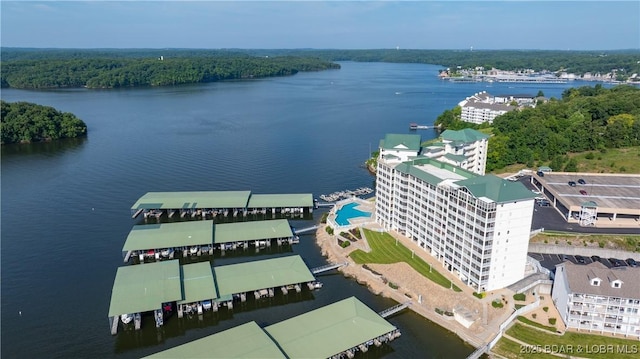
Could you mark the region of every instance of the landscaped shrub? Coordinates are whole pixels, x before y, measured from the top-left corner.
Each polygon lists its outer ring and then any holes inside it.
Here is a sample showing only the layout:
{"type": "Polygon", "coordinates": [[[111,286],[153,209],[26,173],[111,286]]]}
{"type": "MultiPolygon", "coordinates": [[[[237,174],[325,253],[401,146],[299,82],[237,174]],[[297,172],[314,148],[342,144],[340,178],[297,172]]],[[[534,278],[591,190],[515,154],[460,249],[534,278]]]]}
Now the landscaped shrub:
{"type": "Polygon", "coordinates": [[[343,248],[347,248],[346,247],[350,246],[351,242],[347,240],[345,241],[344,241],[339,245],[343,248]]]}
{"type": "Polygon", "coordinates": [[[399,287],[398,285],[392,282],[388,282],[389,287],[391,287],[393,289],[398,289],[399,287]]]}
{"type": "Polygon", "coordinates": [[[544,308],[543,306],[543,311],[546,312],[548,312],[549,308],[550,307],[545,306],[544,308]]]}
{"type": "Polygon", "coordinates": [[[513,295],[514,300],[523,301],[527,300],[526,299],[526,294],[522,293],[518,293],[513,295]]]}
{"type": "Polygon", "coordinates": [[[326,212],[322,215],[321,220],[321,222],[322,224],[326,224],[328,215],[328,212],[326,212]]]}
{"type": "Polygon", "coordinates": [[[454,315],[454,313],[449,311],[445,311],[444,314],[445,316],[449,316],[450,317],[454,315]]]}
{"type": "Polygon", "coordinates": [[[526,305],[520,304],[515,304],[515,309],[517,310],[525,306],[526,305]]]}
{"type": "Polygon", "coordinates": [[[328,226],[326,226],[326,232],[331,235],[335,234],[334,233],[334,231],[332,227],[328,226]]]}
{"type": "Polygon", "coordinates": [[[493,300],[495,301],[491,301],[493,302],[491,303],[494,308],[503,308],[504,306],[504,305],[501,300],[493,300]]]}
{"type": "Polygon", "coordinates": [[[350,230],[349,231],[355,239],[360,239],[362,238],[361,233],[359,229],[360,228],[354,228],[350,230]]]}
{"type": "Polygon", "coordinates": [[[477,298],[481,299],[485,296],[483,294],[485,293],[483,292],[484,293],[473,292],[473,296],[477,297],[477,298]]]}
{"type": "Polygon", "coordinates": [[[436,313],[440,315],[443,315],[444,313],[444,311],[438,308],[435,308],[436,313]]]}
{"type": "Polygon", "coordinates": [[[549,324],[554,325],[556,324],[556,318],[549,318],[548,320],[549,324]]]}
{"type": "Polygon", "coordinates": [[[533,313],[532,316],[533,319],[536,319],[537,315],[536,313],[533,313]]]}

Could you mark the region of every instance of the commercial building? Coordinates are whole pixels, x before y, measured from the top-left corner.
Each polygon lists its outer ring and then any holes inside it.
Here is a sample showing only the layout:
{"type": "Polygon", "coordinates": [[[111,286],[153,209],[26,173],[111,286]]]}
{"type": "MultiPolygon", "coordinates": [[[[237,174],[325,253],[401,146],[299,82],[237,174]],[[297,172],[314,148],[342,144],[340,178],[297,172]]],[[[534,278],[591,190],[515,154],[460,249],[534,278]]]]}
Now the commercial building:
{"type": "Polygon", "coordinates": [[[562,319],[567,327],[601,334],[608,333],[619,335],[629,336],[640,339],[640,282],[638,278],[640,274],[640,267],[622,267],[611,269],[598,262],[587,264],[576,264],[566,261],[556,266],[555,279],[552,292],[552,297],[562,319]]]}
{"type": "MultiPolygon", "coordinates": [[[[527,251],[534,204],[534,194],[520,183],[507,181],[493,175],[482,176],[449,163],[422,155],[419,148],[410,155],[404,147],[401,157],[386,148],[388,135],[381,143],[381,150],[378,160],[376,188],[376,219],[385,229],[398,231],[415,241],[429,253],[442,262],[445,268],[458,275],[461,280],[478,291],[487,291],[506,287],[524,277],[527,251]]],[[[393,135],[394,143],[406,143],[415,140],[409,134],[404,142],[399,135],[393,135]]],[[[486,160],[486,150],[483,155],[486,160]]]]}

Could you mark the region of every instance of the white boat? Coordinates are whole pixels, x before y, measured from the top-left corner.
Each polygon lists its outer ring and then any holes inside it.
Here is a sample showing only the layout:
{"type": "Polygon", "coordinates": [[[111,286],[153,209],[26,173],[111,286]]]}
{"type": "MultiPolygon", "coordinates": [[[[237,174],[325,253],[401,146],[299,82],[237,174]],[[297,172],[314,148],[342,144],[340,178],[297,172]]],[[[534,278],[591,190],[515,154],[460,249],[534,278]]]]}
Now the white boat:
{"type": "Polygon", "coordinates": [[[120,316],[120,320],[121,320],[123,324],[130,324],[134,317],[132,314],[123,314],[120,316]]]}
{"type": "Polygon", "coordinates": [[[161,256],[165,258],[168,258],[173,251],[172,249],[166,248],[161,250],[161,256]]]}
{"type": "Polygon", "coordinates": [[[317,281],[313,281],[315,282],[311,282],[311,285],[313,289],[318,289],[322,288],[323,284],[324,283],[317,281]]]}
{"type": "Polygon", "coordinates": [[[197,247],[199,246],[192,246],[189,251],[191,255],[193,255],[197,254],[199,248],[197,247]]]}
{"type": "Polygon", "coordinates": [[[205,300],[207,301],[203,301],[202,304],[204,310],[210,310],[212,307],[212,302],[209,300],[205,300]]]}

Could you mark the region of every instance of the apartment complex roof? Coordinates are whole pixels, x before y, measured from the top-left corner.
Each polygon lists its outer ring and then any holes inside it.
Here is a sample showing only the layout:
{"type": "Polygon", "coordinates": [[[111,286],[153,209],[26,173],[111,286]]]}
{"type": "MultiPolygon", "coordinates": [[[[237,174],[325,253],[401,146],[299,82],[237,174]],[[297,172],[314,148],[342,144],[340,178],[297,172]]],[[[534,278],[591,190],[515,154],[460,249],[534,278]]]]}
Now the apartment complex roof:
{"type": "Polygon", "coordinates": [[[202,262],[190,264],[182,265],[180,269],[181,271],[184,299],[177,302],[178,304],[185,303],[191,303],[204,300],[210,300],[218,297],[215,287],[213,275],[210,262],[202,262]]]}
{"type": "Polygon", "coordinates": [[[285,359],[286,357],[278,347],[258,324],[252,321],[245,324],[169,349],[156,353],[144,358],[227,358],[231,359],[235,358],[260,359],[285,359]]]}
{"type": "Polygon", "coordinates": [[[285,285],[308,282],[313,281],[315,278],[299,255],[295,255],[285,257],[221,266],[212,268],[217,282],[219,294],[222,296],[232,294],[248,292],[261,289],[279,287],[285,285]]]}
{"type": "Polygon", "coordinates": [[[529,190],[521,183],[508,181],[489,173],[488,175],[475,177],[464,180],[458,181],[454,184],[467,188],[476,198],[486,197],[493,201],[498,203],[511,201],[531,199],[535,198],[535,194],[529,190]]]}
{"type": "Polygon", "coordinates": [[[442,140],[453,141],[461,141],[465,143],[473,142],[489,138],[489,136],[483,133],[473,129],[466,128],[458,131],[452,130],[446,130],[441,134],[442,140]]]}
{"type": "Polygon", "coordinates": [[[413,134],[386,134],[384,139],[380,141],[380,147],[384,149],[405,150],[410,150],[419,151],[421,144],[421,136],[413,134]]]}
{"type": "Polygon", "coordinates": [[[476,175],[464,169],[449,164],[425,157],[420,156],[408,161],[402,162],[395,167],[396,170],[402,173],[408,174],[432,185],[436,185],[445,180],[449,179],[458,180],[475,177],[476,175]]]}
{"type": "Polygon", "coordinates": [[[587,264],[576,264],[566,261],[556,266],[556,275],[558,275],[558,268],[562,268],[567,280],[568,285],[572,293],[578,293],[614,297],[640,299],[640,282],[638,279],[640,276],[640,267],[620,267],[613,269],[608,268],[599,262],[595,262],[587,264]],[[615,288],[610,284],[617,279],[622,282],[619,288],[615,288]],[[601,281],[600,285],[591,285],[591,280],[598,277],[601,281]]]}
{"type": "Polygon", "coordinates": [[[156,310],[161,308],[162,303],[182,300],[182,295],[179,262],[178,260],[172,260],[138,265],[127,266],[118,268],[113,286],[108,317],[156,310]]]}
{"type": "Polygon", "coordinates": [[[213,243],[223,243],[240,241],[257,240],[277,238],[288,238],[293,236],[288,220],[284,219],[276,220],[253,221],[245,222],[240,222],[217,224],[213,226],[214,238],[213,243]]]}
{"type": "Polygon", "coordinates": [[[313,197],[311,193],[301,193],[297,194],[252,194],[249,199],[247,208],[280,208],[287,207],[291,208],[296,207],[309,207],[313,206],[313,197]]]}
{"type": "Polygon", "coordinates": [[[354,297],[350,297],[341,301],[266,327],[265,331],[277,342],[289,358],[327,358],[395,330],[395,327],[371,309],[354,297]]]}
{"type": "Polygon", "coordinates": [[[213,240],[213,221],[209,220],[203,221],[193,221],[169,223],[138,225],[133,226],[123,246],[123,251],[182,247],[187,246],[211,244],[213,240]]]}

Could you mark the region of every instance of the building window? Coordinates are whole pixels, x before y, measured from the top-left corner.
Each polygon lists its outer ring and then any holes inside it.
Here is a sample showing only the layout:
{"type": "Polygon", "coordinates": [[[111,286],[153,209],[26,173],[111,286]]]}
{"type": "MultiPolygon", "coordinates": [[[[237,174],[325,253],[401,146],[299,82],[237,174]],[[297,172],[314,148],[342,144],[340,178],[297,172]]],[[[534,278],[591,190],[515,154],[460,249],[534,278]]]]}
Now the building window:
{"type": "Polygon", "coordinates": [[[594,279],[591,281],[591,285],[594,286],[599,286],[600,284],[600,280],[598,279],[594,279]]]}

